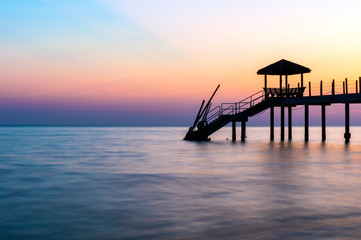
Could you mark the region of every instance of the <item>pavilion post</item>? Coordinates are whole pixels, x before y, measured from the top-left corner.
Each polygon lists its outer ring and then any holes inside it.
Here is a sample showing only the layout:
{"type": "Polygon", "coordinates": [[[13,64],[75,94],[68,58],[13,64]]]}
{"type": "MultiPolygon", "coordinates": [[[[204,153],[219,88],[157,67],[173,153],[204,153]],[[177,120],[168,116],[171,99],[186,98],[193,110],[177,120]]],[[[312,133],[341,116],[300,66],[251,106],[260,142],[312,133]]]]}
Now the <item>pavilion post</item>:
{"type": "Polygon", "coordinates": [[[302,89],[304,85],[303,82],[303,73],[301,73],[301,87],[302,89]]]}
{"type": "Polygon", "coordinates": [[[282,98],[282,75],[280,75],[280,95],[282,98]]]}
{"type": "Polygon", "coordinates": [[[285,93],[287,97],[288,91],[288,75],[285,75],[285,89],[286,87],[285,91],[287,91],[285,93]]]}

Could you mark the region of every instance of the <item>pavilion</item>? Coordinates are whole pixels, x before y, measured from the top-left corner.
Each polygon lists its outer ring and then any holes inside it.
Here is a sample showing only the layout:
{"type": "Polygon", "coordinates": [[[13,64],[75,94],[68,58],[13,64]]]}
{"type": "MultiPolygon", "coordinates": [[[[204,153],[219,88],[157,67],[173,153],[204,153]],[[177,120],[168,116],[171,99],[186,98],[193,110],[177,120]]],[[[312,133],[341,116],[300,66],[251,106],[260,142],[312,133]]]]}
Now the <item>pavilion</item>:
{"type": "Polygon", "coordinates": [[[264,83],[265,97],[290,97],[303,96],[304,87],[303,80],[303,74],[311,72],[312,71],[308,68],[292,62],[284,59],[283,59],[258,70],[257,75],[265,75],[264,83]],[[267,75],[280,75],[279,88],[267,88],[267,75]],[[297,74],[301,74],[301,80],[299,88],[289,88],[288,81],[288,76],[297,74]],[[285,85],[283,88],[282,80],[282,76],[285,76],[285,85]]]}

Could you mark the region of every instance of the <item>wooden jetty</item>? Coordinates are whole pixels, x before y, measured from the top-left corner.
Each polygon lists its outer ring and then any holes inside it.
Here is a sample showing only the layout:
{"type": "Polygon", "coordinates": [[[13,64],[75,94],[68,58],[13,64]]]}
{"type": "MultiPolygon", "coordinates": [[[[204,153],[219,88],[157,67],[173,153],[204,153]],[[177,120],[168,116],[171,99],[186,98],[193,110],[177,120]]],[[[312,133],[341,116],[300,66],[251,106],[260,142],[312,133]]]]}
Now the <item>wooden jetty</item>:
{"type": "Polygon", "coordinates": [[[300,65],[283,59],[259,70],[256,74],[264,75],[264,89],[238,102],[232,103],[223,103],[215,108],[211,109],[211,101],[218,89],[219,85],[205,106],[203,101],[193,124],[189,129],[184,140],[205,141],[210,140],[209,136],[226,125],[232,122],[232,140],[236,141],[236,122],[241,122],[241,141],[245,141],[246,137],[246,124],[250,118],[270,108],[270,140],[274,141],[274,111],[275,107],[280,107],[280,140],[284,142],[285,136],[285,108],[288,108],[288,139],[292,140],[292,108],[300,105],[304,106],[304,140],[309,141],[309,106],[313,105],[321,106],[322,141],[326,141],[326,106],[337,103],[345,104],[345,128],[344,139],[347,144],[350,140],[351,136],[350,129],[350,104],[355,103],[361,103],[361,77],[355,81],[354,87],[349,88],[347,77],[342,83],[342,90],[336,84],[334,80],[327,84],[321,81],[318,88],[308,82],[308,86],[304,86],[304,74],[311,72],[309,68],[300,65]],[[269,75],[275,75],[279,76],[279,87],[275,88],[269,88],[267,83],[269,75]],[[288,76],[300,74],[300,80],[295,87],[291,87],[288,81],[288,76]]]}

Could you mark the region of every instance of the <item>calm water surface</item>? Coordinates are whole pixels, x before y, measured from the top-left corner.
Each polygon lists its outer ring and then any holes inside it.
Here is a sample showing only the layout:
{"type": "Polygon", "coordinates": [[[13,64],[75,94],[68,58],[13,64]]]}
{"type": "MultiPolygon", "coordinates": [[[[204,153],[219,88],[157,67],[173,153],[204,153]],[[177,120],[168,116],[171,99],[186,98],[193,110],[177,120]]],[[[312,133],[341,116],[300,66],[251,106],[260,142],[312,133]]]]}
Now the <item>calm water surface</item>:
{"type": "Polygon", "coordinates": [[[311,128],[311,141],[306,145],[302,140],[303,128],[294,128],[294,141],[281,143],[278,138],[271,144],[268,128],[247,128],[248,139],[246,143],[233,143],[226,139],[231,137],[231,128],[226,128],[213,136],[211,142],[201,143],[181,141],[188,128],[140,128],[46,127],[1,127],[0,135],[0,239],[361,239],[361,128],[353,126],[351,144],[343,144],[343,128],[331,127],[327,129],[327,142],[322,144],[320,128],[311,128]]]}

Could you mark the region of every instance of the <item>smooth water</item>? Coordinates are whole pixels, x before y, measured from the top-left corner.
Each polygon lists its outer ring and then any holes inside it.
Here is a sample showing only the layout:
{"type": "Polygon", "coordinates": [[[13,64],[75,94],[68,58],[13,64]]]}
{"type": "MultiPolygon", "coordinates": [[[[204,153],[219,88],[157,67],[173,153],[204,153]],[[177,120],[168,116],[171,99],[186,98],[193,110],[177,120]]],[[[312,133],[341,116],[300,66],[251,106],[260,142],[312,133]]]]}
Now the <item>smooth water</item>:
{"type": "Polygon", "coordinates": [[[233,143],[226,139],[231,137],[231,128],[226,128],[212,137],[212,141],[202,143],[181,141],[188,128],[155,128],[33,127],[0,127],[0,239],[357,239],[361,238],[361,127],[353,127],[351,142],[348,146],[343,143],[343,128],[331,127],[327,129],[327,141],[322,144],[320,128],[311,128],[310,142],[306,144],[302,141],[303,128],[294,128],[294,141],[281,143],[277,137],[273,143],[269,141],[269,128],[247,128],[247,143],[233,143]]]}

